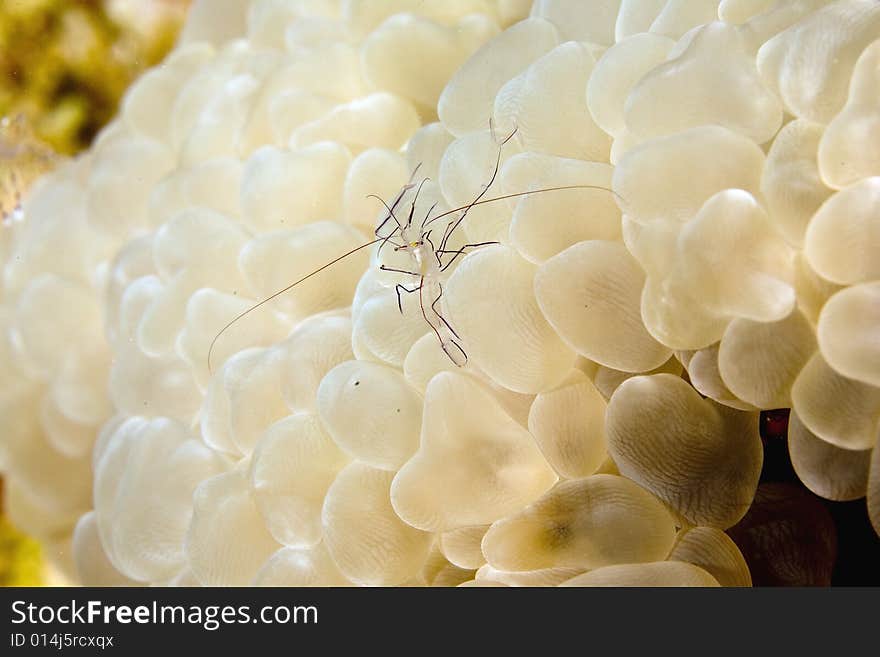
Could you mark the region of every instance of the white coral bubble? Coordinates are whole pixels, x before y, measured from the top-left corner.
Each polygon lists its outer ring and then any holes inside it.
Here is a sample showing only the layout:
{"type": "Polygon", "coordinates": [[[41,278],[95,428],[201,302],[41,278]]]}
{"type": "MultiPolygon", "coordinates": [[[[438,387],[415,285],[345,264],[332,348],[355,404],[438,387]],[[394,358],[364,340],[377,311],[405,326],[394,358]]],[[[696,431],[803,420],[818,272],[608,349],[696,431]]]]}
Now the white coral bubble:
{"type": "Polygon", "coordinates": [[[817,330],[819,346],[825,359],[837,372],[876,387],[880,387],[880,339],[877,328],[880,323],[880,280],[845,288],[831,297],[822,309],[817,330]]]}
{"type": "Polygon", "coordinates": [[[859,450],[844,449],[823,440],[811,432],[799,419],[796,412],[792,412],[789,420],[788,437],[788,445],[793,467],[799,478],[807,488],[824,498],[837,501],[847,501],[864,497],[867,492],[871,449],[859,450]]]}
{"type": "Polygon", "coordinates": [[[724,189],[737,188],[757,195],[760,185],[760,173],[763,167],[764,155],[760,148],[750,139],[719,126],[704,126],[694,128],[669,136],[658,137],[645,142],[627,152],[615,169],[613,187],[623,200],[624,212],[642,223],[657,220],[685,222],[694,216],[707,199],[724,189]],[[664,171],[664,175],[658,175],[658,171],[664,171]]]}
{"type": "Polygon", "coordinates": [[[199,483],[221,471],[223,466],[218,457],[188,433],[184,425],[162,417],[150,420],[134,417],[119,426],[109,438],[95,467],[95,513],[100,535],[111,562],[127,576],[140,581],[156,581],[171,577],[183,567],[185,559],[182,544],[193,513],[192,496],[199,483]]]}
{"type": "Polygon", "coordinates": [[[84,586],[104,587],[119,586],[137,586],[138,582],[127,577],[118,571],[109,560],[104,550],[98,530],[94,511],[81,516],[73,533],[72,546],[73,556],[79,580],[84,586]]]}
{"type": "Polygon", "coordinates": [[[567,587],[719,587],[718,581],[702,568],[693,564],[679,561],[666,561],[650,563],[613,565],[600,568],[572,578],[561,584],[567,587]]]}
{"type": "Polygon", "coordinates": [[[495,522],[483,538],[483,550],[490,565],[501,570],[517,571],[564,567],[591,569],[617,563],[645,562],[663,559],[671,548],[675,533],[674,520],[663,505],[647,491],[625,478],[604,474],[561,482],[522,511],[495,522]]]}
{"type": "Polygon", "coordinates": [[[188,530],[185,543],[189,566],[200,583],[207,586],[243,586],[249,584],[268,557],[281,547],[268,531],[251,492],[245,468],[247,464],[244,462],[233,470],[206,479],[198,486],[193,496],[193,519],[188,530]]]}
{"type": "Polygon", "coordinates": [[[749,587],[753,584],[748,565],[739,549],[732,539],[723,531],[709,527],[694,527],[681,533],[668,557],[668,561],[677,561],[690,563],[703,569],[713,576],[721,586],[749,587]]]}
{"type": "Polygon", "coordinates": [[[853,71],[847,103],[828,125],[819,144],[818,160],[823,179],[836,188],[843,188],[866,177],[880,175],[880,149],[877,145],[880,140],[880,121],[878,100],[876,90],[880,82],[880,41],[876,41],[860,55],[853,71]]]}
{"type": "Polygon", "coordinates": [[[489,527],[488,525],[473,525],[454,529],[440,534],[440,549],[450,562],[462,568],[480,568],[486,561],[481,548],[481,543],[484,536],[489,527]]]}
{"type": "Polygon", "coordinates": [[[325,542],[332,557],[342,573],[353,582],[363,585],[397,585],[416,575],[427,557],[433,538],[431,534],[419,530],[402,521],[392,508],[389,496],[393,473],[373,468],[361,463],[353,462],[340,473],[328,491],[322,514],[325,542]]]}
{"type": "Polygon", "coordinates": [[[499,91],[494,102],[494,116],[502,133],[517,128],[516,138],[524,150],[595,161],[607,161],[610,151],[611,141],[607,134],[595,123],[587,108],[583,91],[592,73],[596,60],[588,45],[576,42],[565,42],[537,60],[522,73],[509,81],[499,91]],[[553,105],[546,102],[548,97],[554,98],[553,105]]]}
{"type": "Polygon", "coordinates": [[[539,496],[555,482],[556,476],[541,454],[528,432],[502,409],[499,404],[480,384],[461,374],[442,372],[431,380],[426,391],[420,450],[400,469],[394,480],[391,495],[395,510],[408,523],[425,530],[444,531],[468,525],[486,524],[515,511],[539,496]]]}
{"type": "Polygon", "coordinates": [[[395,14],[386,20],[366,38],[361,50],[365,77],[377,87],[400,95],[411,100],[421,107],[433,109],[447,81],[471,53],[480,45],[499,31],[492,18],[474,14],[454,25],[445,26],[415,14],[395,14]]]}
{"type": "Polygon", "coordinates": [[[721,377],[729,389],[739,398],[759,408],[768,409],[789,407],[791,387],[800,371],[815,351],[816,343],[812,327],[800,311],[796,310],[787,317],[775,322],[757,322],[745,319],[735,319],[728,327],[721,341],[718,356],[718,366],[721,377]]]}
{"type": "Polygon", "coordinates": [[[519,199],[516,204],[510,226],[510,240],[524,258],[538,264],[579,242],[591,239],[620,239],[620,211],[610,190],[613,167],[604,163],[557,157],[528,152],[512,156],[506,162],[500,174],[502,188],[513,193],[538,190],[519,199]],[[592,188],[541,191],[542,189],[570,185],[586,185],[592,188]]]}
{"type": "Polygon", "coordinates": [[[674,43],[671,39],[644,31],[619,41],[606,50],[598,61],[587,85],[587,102],[593,118],[602,129],[616,137],[625,132],[624,106],[634,85],[648,73],[664,62],[674,43]]]}
{"type": "Polygon", "coordinates": [[[870,449],[876,440],[878,424],[880,420],[880,388],[843,376],[830,366],[820,353],[815,353],[798,375],[792,388],[792,408],[806,427],[820,438],[840,448],[854,450],[870,449]]]}
{"type": "Polygon", "coordinates": [[[645,328],[640,315],[640,300],[645,278],[644,271],[621,243],[595,240],[582,242],[570,247],[541,265],[536,273],[534,285],[538,303],[544,315],[565,342],[580,354],[604,366],[626,371],[638,372],[651,370],[665,362],[671,354],[670,350],[655,340],[645,328]]]}
{"type": "Polygon", "coordinates": [[[753,196],[741,190],[726,190],[715,195],[704,204],[694,219],[684,226],[679,238],[679,251],[683,261],[681,265],[695,296],[712,312],[763,321],[776,321],[788,316],[794,308],[796,297],[791,282],[793,277],[792,252],[774,230],[766,213],[753,196]]]}
{"type": "Polygon", "coordinates": [[[721,125],[762,144],[773,137],[782,123],[782,106],[777,97],[766,88],[758,72],[752,55],[734,27],[720,22],[712,22],[705,25],[689,38],[689,44],[681,53],[649,72],[632,89],[625,104],[625,122],[629,131],[641,139],[670,134],[701,125],[721,125]]]}
{"type": "Polygon", "coordinates": [[[844,106],[850,75],[860,54],[876,37],[880,21],[880,7],[871,0],[842,0],[821,8],[799,21],[764,44],[758,52],[757,65],[766,81],[780,94],[787,110],[794,116],[825,124],[844,106]]]}
{"type": "Polygon", "coordinates": [[[823,126],[800,118],[786,124],[780,131],[770,146],[761,179],[761,190],[766,202],[770,218],[779,228],[789,243],[801,247],[809,223],[815,212],[832,192],[821,180],[817,159],[817,151],[823,132],[823,126]]]}
{"type": "Polygon", "coordinates": [[[880,278],[880,264],[876,255],[880,249],[880,231],[876,217],[877,206],[880,201],[880,177],[870,177],[836,193],[826,200],[816,212],[807,227],[804,252],[809,263],[817,273],[830,281],[840,284],[851,284],[880,278]]]}
{"type": "Polygon", "coordinates": [[[250,476],[255,500],[273,537],[281,544],[296,548],[309,548],[319,544],[322,535],[321,512],[326,492],[336,475],[350,461],[324,432],[316,415],[298,413],[280,420],[269,427],[257,442],[251,463],[250,476]]]}
{"type": "Polygon", "coordinates": [[[478,366],[503,386],[519,392],[538,392],[559,383],[574,361],[574,352],[566,346],[542,314],[533,291],[535,267],[523,259],[511,248],[499,245],[487,247],[468,256],[458,267],[447,283],[448,303],[452,325],[462,338],[465,350],[478,366]]]}
{"type": "Polygon", "coordinates": [[[278,587],[341,586],[347,586],[351,584],[339,571],[337,566],[330,556],[324,544],[321,543],[313,547],[305,549],[286,547],[275,552],[258,571],[252,583],[255,586],[278,587]]]}
{"type": "Polygon", "coordinates": [[[341,187],[347,172],[351,156],[343,146],[332,142],[323,142],[293,151],[266,146],[253,153],[244,164],[240,193],[244,221],[253,228],[261,231],[299,226],[313,221],[333,219],[339,214],[339,195],[330,192],[341,187]]]}
{"type": "Polygon", "coordinates": [[[356,153],[371,147],[399,149],[420,125],[418,115],[411,103],[397,96],[384,92],[377,92],[336,107],[326,115],[295,129],[290,136],[290,147],[301,148],[326,141],[337,141],[356,153]]]}
{"type": "Polygon", "coordinates": [[[605,402],[592,382],[580,370],[573,370],[572,374],[557,388],[537,395],[529,410],[528,427],[545,457],[560,475],[571,478],[587,476],[595,472],[606,456],[604,428],[605,402]]]}
{"type": "Polygon", "coordinates": [[[441,94],[436,108],[441,121],[452,134],[459,136],[471,131],[483,128],[486,118],[490,116],[495,96],[504,84],[527,67],[538,57],[548,52],[559,43],[559,36],[555,27],[546,20],[539,18],[530,18],[519,23],[490,40],[473,54],[453,75],[441,94]]]}
{"type": "Polygon", "coordinates": [[[732,410],[703,399],[683,380],[668,374],[632,377],[616,390],[609,403],[606,419],[609,452],[622,473],[647,489],[692,523],[725,528],[734,524],[746,513],[756,489],[763,459],[756,414],[732,410]]]}
{"type": "Polygon", "coordinates": [[[362,361],[347,361],[330,370],[321,382],[317,394],[317,408],[321,419],[329,434],[340,447],[355,458],[373,467],[388,470],[397,470],[417,449],[422,418],[422,399],[399,371],[379,364],[362,361]]]}

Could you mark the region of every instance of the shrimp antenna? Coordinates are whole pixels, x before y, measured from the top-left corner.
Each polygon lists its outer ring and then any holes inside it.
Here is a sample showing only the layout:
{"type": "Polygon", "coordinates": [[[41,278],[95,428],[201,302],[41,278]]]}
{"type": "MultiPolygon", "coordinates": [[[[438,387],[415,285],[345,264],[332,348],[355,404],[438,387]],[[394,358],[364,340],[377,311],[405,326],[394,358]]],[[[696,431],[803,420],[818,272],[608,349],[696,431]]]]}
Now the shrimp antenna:
{"type": "MultiPolygon", "coordinates": [[[[352,249],[330,261],[289,285],[258,302],[236,316],[221,329],[213,339],[208,349],[208,361],[209,373],[213,373],[211,363],[213,351],[218,340],[228,329],[245,316],[303,282],[347,257],[361,250],[380,242],[385,242],[389,238],[381,237],[377,238],[352,249]]],[[[467,210],[477,205],[482,205],[502,200],[520,197],[530,194],[573,189],[593,189],[606,191],[623,201],[621,196],[609,188],[597,185],[566,185],[508,194],[481,200],[477,200],[460,207],[446,211],[426,221],[422,226],[426,226],[437,220],[463,210],[467,210]]],[[[393,213],[383,199],[374,195],[368,195],[382,202],[393,218],[393,213]]],[[[398,221],[398,227],[402,228],[398,221]]]]}
{"type": "Polygon", "coordinates": [[[507,199],[515,198],[525,196],[531,194],[574,189],[594,189],[609,192],[624,203],[624,199],[610,188],[598,185],[593,185],[577,184],[542,188],[534,190],[514,193],[502,195],[495,197],[475,201],[459,207],[448,210],[432,218],[425,223],[426,226],[437,220],[463,210],[467,210],[474,206],[481,205],[507,199]]]}
{"type": "MultiPolygon", "coordinates": [[[[372,198],[377,200],[385,207],[388,212],[390,217],[397,223],[398,229],[403,230],[403,226],[397,218],[393,210],[382,198],[375,194],[369,194],[364,198],[372,198]]],[[[402,193],[395,202],[394,207],[397,205],[402,197],[402,193]]],[[[381,229],[381,225],[380,227],[377,231],[381,229]]],[[[392,231],[392,235],[394,234],[392,231]]]]}
{"type": "Polygon", "coordinates": [[[347,257],[382,240],[384,238],[377,238],[348,251],[280,290],[258,302],[236,316],[221,329],[213,339],[209,347],[208,354],[208,361],[209,373],[212,373],[211,361],[214,348],[218,340],[223,334],[227,330],[237,322],[248,314],[281,295],[310,278],[347,257]]]}

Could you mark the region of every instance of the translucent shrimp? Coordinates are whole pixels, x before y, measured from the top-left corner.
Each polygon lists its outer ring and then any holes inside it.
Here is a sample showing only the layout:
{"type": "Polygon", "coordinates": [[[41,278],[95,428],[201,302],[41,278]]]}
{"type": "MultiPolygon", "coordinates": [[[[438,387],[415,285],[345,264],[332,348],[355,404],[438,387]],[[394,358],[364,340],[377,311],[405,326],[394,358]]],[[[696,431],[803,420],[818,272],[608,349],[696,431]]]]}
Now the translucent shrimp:
{"type": "Polygon", "coordinates": [[[246,315],[356,252],[378,244],[377,256],[386,245],[405,256],[405,262],[399,267],[380,265],[382,271],[398,273],[409,277],[408,281],[395,284],[399,312],[403,313],[403,294],[418,294],[419,309],[423,318],[437,338],[442,349],[455,365],[462,366],[468,361],[461,338],[443,314],[440,305],[444,290],[443,281],[446,272],[459,257],[481,247],[500,243],[496,241],[467,243],[455,248],[449,244],[471,209],[476,206],[534,194],[573,189],[597,189],[606,191],[617,196],[611,189],[596,185],[565,185],[484,198],[498,175],[503,147],[516,133],[516,129],[498,143],[498,152],[491,177],[474,199],[468,204],[431,216],[437,204],[432,205],[419,222],[415,216],[417,199],[428,178],[422,179],[417,188],[413,181],[418,173],[418,166],[390,206],[378,196],[369,195],[383,204],[387,213],[374,232],[376,238],[341,255],[255,304],[236,316],[217,333],[209,346],[208,363],[211,372],[211,357],[217,341],[225,331],[246,315]],[[413,188],[416,190],[406,215],[399,215],[404,197],[413,188]],[[441,233],[434,222],[450,217],[441,233]]]}

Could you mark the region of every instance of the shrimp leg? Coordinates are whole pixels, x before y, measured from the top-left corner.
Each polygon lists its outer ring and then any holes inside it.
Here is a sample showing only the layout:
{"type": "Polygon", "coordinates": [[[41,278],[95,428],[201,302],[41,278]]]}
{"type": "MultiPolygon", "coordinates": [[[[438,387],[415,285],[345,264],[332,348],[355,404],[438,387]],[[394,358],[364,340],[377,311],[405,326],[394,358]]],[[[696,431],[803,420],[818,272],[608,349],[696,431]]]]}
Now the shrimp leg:
{"type": "Polygon", "coordinates": [[[464,253],[465,249],[497,244],[501,243],[497,241],[486,241],[488,242],[475,243],[463,245],[463,246],[456,250],[442,250],[437,251],[438,255],[443,254],[454,254],[450,260],[441,266],[441,272],[445,271],[458,257],[464,253]]]}
{"type": "Polygon", "coordinates": [[[408,288],[401,284],[396,284],[395,289],[397,296],[397,300],[400,313],[403,314],[402,303],[401,291],[408,293],[413,293],[418,291],[421,289],[421,285],[413,288],[408,288]]]}

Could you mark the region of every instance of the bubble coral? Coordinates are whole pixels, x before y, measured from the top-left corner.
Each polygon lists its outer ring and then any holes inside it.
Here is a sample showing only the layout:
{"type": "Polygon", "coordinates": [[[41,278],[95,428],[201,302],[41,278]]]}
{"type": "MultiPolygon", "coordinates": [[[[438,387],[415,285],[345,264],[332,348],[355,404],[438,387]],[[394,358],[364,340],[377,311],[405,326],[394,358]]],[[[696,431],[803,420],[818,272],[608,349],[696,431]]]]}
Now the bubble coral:
{"type": "Polygon", "coordinates": [[[43,179],[27,200],[3,273],[3,458],[14,516],[47,540],[71,543],[77,572],[85,583],[320,585],[734,585],[791,580],[757,534],[784,545],[780,553],[817,582],[827,582],[833,538],[808,555],[796,545],[809,502],[783,502],[763,483],[759,411],[792,407],[789,448],[802,484],[829,500],[867,498],[870,517],[878,527],[878,388],[876,230],[876,158],[856,135],[872,130],[880,109],[872,92],[880,9],[870,0],[576,3],[469,0],[454,3],[227,0],[195,3],[176,51],[129,90],[120,114],[87,154],[43,179]],[[222,327],[254,303],[367,240],[386,212],[363,195],[401,196],[418,218],[467,204],[486,188],[497,156],[501,166],[490,194],[513,194],[573,183],[598,187],[517,196],[473,207],[454,235],[455,244],[498,241],[471,251],[436,279],[445,292],[438,306],[469,357],[463,368],[451,362],[410,296],[397,303],[394,249],[361,251],[253,311],[222,334],[209,364],[209,346],[222,327]],[[406,184],[418,164],[425,181],[418,198],[406,184]],[[499,134],[517,133],[499,152],[499,134]]]}

